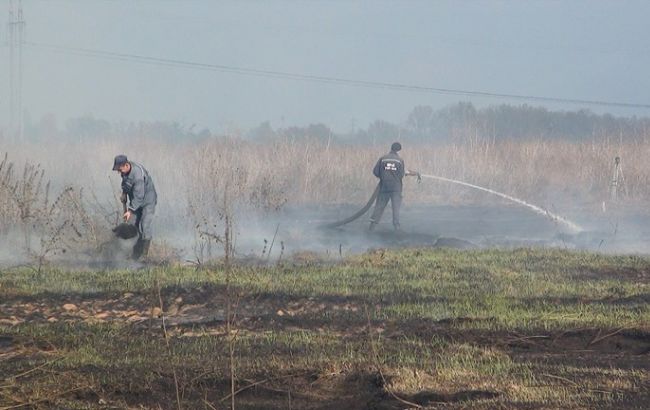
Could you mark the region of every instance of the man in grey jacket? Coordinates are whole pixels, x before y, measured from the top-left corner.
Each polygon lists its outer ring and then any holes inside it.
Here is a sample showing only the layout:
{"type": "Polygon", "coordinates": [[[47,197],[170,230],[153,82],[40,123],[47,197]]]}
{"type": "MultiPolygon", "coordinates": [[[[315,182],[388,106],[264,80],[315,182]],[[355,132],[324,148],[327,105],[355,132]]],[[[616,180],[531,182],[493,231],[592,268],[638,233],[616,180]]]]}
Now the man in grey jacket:
{"type": "Polygon", "coordinates": [[[128,197],[129,204],[127,209],[123,216],[124,220],[129,223],[133,223],[138,229],[139,237],[133,249],[133,259],[138,259],[147,256],[152,238],[152,221],[155,213],[155,209],[157,202],[157,195],[153,181],[148,172],[142,165],[127,159],[126,155],[117,155],[114,160],[113,170],[120,173],[122,180],[121,186],[122,190],[121,201],[125,205],[128,197]]]}
{"type": "Polygon", "coordinates": [[[393,220],[393,224],[396,231],[400,229],[399,215],[402,199],[402,180],[404,176],[417,176],[420,181],[420,173],[406,170],[404,161],[397,153],[402,149],[400,142],[396,142],[391,145],[391,151],[387,154],[379,158],[373,170],[373,174],[380,179],[380,184],[379,191],[371,219],[370,230],[372,231],[379,222],[386,206],[390,199],[392,208],[393,220]]]}

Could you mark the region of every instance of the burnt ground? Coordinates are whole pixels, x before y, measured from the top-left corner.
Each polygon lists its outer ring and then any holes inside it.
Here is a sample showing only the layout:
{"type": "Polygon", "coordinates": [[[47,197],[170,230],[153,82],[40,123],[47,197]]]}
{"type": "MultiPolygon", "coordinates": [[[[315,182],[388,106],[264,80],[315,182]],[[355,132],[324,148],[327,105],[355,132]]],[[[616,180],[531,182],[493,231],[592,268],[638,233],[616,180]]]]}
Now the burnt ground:
{"type": "MultiPolygon", "coordinates": [[[[236,223],[235,251],[238,259],[261,258],[274,262],[297,254],[318,253],[322,259],[339,260],[343,257],[379,248],[445,247],[458,249],[531,247],[582,250],[613,254],[650,254],[650,218],[644,209],[611,209],[606,212],[590,211],[555,212],[581,226],[584,230],[576,232],[544,215],[538,214],[525,207],[505,203],[501,205],[410,205],[406,201],[401,213],[401,231],[395,232],[392,227],[390,206],[388,206],[378,227],[373,233],[368,231],[370,212],[349,224],[336,228],[323,228],[326,224],[349,217],[359,209],[357,205],[287,208],[275,213],[238,215],[236,223]]],[[[153,259],[164,261],[186,261],[192,263],[221,256],[221,244],[204,244],[195,233],[195,227],[187,224],[187,219],[160,215],[156,220],[156,234],[152,247],[153,259]]],[[[138,269],[144,266],[129,260],[134,239],[119,239],[114,236],[97,249],[69,250],[66,254],[53,255],[48,259],[55,266],[61,266],[71,269],[138,269]]],[[[0,260],[0,267],[36,264],[16,250],[14,259],[0,260]]],[[[213,234],[219,236],[223,234],[218,226],[213,234]]]]}
{"type": "MultiPolygon", "coordinates": [[[[326,224],[343,219],[355,213],[360,208],[356,205],[289,208],[278,214],[272,214],[257,218],[243,218],[238,228],[238,238],[237,249],[240,255],[261,255],[274,238],[273,258],[277,258],[281,254],[305,251],[323,252],[334,256],[358,253],[375,248],[444,247],[465,249],[478,247],[483,248],[549,247],[564,249],[576,249],[612,253],[650,253],[650,219],[645,210],[611,209],[606,213],[597,210],[589,212],[581,211],[555,212],[582,227],[583,231],[575,232],[546,216],[538,214],[525,207],[508,204],[498,205],[444,205],[436,206],[410,205],[406,201],[401,212],[401,232],[395,233],[392,226],[390,205],[386,210],[378,227],[374,232],[368,232],[370,212],[349,224],[336,228],[321,228],[326,224]]],[[[185,254],[192,254],[191,250],[185,248],[185,254]]]]}

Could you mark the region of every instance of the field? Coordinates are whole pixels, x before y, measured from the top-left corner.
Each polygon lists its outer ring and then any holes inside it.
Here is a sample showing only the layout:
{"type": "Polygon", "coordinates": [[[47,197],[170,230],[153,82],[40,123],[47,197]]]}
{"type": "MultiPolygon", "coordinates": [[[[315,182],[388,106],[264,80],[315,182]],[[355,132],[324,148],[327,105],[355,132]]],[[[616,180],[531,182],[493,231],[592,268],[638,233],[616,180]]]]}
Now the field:
{"type": "Polygon", "coordinates": [[[234,391],[236,408],[319,409],[475,408],[570,409],[599,408],[637,409],[650,408],[650,258],[635,256],[608,256],[567,250],[459,250],[425,248],[371,251],[338,259],[307,252],[270,265],[264,260],[249,260],[234,266],[156,267],[135,271],[79,271],[51,269],[40,273],[28,268],[8,268],[0,277],[0,408],[66,408],[229,409],[234,391]]]}
{"type": "Polygon", "coordinates": [[[29,409],[229,410],[550,409],[650,409],[650,77],[637,72],[650,61],[650,25],[636,2],[630,11],[625,2],[544,2],[360,1],[0,1],[7,13],[6,39],[0,34],[0,94],[0,410],[29,409]],[[378,214],[391,184],[391,207],[378,214]]]}

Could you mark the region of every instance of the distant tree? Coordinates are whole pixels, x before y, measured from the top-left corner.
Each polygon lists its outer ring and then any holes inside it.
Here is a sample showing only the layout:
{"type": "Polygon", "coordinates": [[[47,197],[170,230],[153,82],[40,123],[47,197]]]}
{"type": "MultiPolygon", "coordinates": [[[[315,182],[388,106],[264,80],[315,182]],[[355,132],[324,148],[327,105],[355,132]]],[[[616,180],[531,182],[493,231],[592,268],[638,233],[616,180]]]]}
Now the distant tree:
{"type": "Polygon", "coordinates": [[[254,128],[247,133],[247,135],[250,139],[262,141],[270,139],[275,137],[276,133],[271,126],[270,121],[264,121],[254,128]]]}
{"type": "Polygon", "coordinates": [[[292,126],[285,129],[279,129],[276,135],[279,135],[293,139],[309,138],[313,138],[319,140],[325,141],[334,135],[331,129],[327,125],[320,123],[315,124],[310,124],[309,126],[305,127],[292,126]]]}
{"type": "Polygon", "coordinates": [[[197,139],[203,140],[204,139],[210,138],[213,136],[211,131],[207,128],[203,128],[201,131],[195,134],[197,139]]]}
{"type": "Polygon", "coordinates": [[[395,141],[401,137],[400,127],[387,121],[377,120],[369,125],[367,133],[370,138],[375,142],[382,142],[395,141]]]}
{"type": "Polygon", "coordinates": [[[111,125],[108,121],[100,119],[96,119],[91,115],[84,115],[86,116],[70,119],[66,123],[66,127],[65,134],[68,136],[79,140],[92,138],[105,137],[109,136],[111,132],[111,125]]]}
{"type": "Polygon", "coordinates": [[[536,107],[525,104],[521,105],[512,105],[504,104],[477,109],[471,103],[463,102],[437,110],[424,106],[415,107],[408,117],[407,127],[414,137],[423,140],[453,138],[461,136],[469,137],[508,138],[559,138],[573,140],[606,136],[626,136],[626,138],[645,136],[650,128],[650,118],[616,117],[609,114],[598,115],[588,110],[566,111],[550,111],[543,107],[536,107]]]}
{"type": "Polygon", "coordinates": [[[407,126],[415,137],[419,139],[428,139],[440,133],[440,129],[441,123],[436,112],[429,106],[416,106],[409,115],[407,121],[407,126]]]}
{"type": "Polygon", "coordinates": [[[56,116],[52,113],[47,113],[40,119],[37,126],[38,128],[38,133],[34,138],[53,138],[60,134],[59,133],[56,116]]]}
{"type": "Polygon", "coordinates": [[[307,136],[323,140],[325,140],[332,136],[333,132],[329,127],[321,123],[311,124],[307,127],[307,136]]]}

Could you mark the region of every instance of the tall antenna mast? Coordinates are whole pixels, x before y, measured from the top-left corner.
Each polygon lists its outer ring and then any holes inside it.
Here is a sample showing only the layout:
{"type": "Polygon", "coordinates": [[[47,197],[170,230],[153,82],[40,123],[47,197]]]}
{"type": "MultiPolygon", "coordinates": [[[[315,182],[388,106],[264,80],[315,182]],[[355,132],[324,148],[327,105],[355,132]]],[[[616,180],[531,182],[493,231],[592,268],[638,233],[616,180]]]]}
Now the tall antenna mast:
{"type": "Polygon", "coordinates": [[[9,134],[18,140],[22,140],[23,134],[23,112],[22,97],[23,63],[23,54],[22,50],[24,42],[25,22],[23,17],[22,0],[9,0],[9,19],[7,25],[9,53],[9,134]]]}

